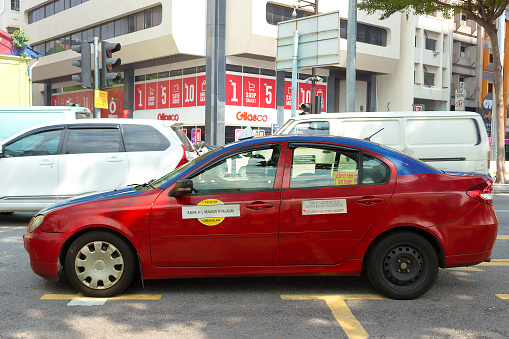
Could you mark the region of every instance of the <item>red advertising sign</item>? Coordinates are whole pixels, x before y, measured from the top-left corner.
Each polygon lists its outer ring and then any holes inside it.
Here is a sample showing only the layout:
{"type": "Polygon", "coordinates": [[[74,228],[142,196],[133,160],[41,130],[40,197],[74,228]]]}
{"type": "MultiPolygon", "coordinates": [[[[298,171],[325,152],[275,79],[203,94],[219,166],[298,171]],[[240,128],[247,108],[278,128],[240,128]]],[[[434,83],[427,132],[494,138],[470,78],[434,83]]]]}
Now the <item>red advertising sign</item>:
{"type": "Polygon", "coordinates": [[[59,97],[61,96],[57,95],[52,95],[52,106],[58,106],[59,104],[59,97]]]}
{"type": "Polygon", "coordinates": [[[321,96],[322,100],[321,105],[321,112],[326,112],[326,108],[327,90],[327,86],[322,84],[316,84],[315,86],[316,96],[321,96]]]}
{"type": "Polygon", "coordinates": [[[123,114],[124,87],[117,87],[115,88],[107,89],[108,99],[108,109],[101,109],[101,118],[122,118],[123,114]]]}
{"type": "Polygon", "coordinates": [[[152,82],[150,83],[146,83],[145,91],[146,95],[146,109],[156,109],[157,105],[157,100],[156,102],[157,96],[157,91],[158,83],[156,82],[152,82]]]}
{"type": "Polygon", "coordinates": [[[276,108],[275,102],[276,94],[276,80],[274,79],[260,78],[260,108],[276,108]]]}
{"type": "Polygon", "coordinates": [[[204,106],[206,101],[206,77],[207,76],[203,75],[197,77],[197,106],[204,106]]]}
{"type": "Polygon", "coordinates": [[[158,90],[157,107],[158,109],[169,108],[169,101],[170,103],[169,96],[169,82],[167,79],[166,81],[162,81],[158,82],[158,90]]]}
{"type": "Polygon", "coordinates": [[[186,107],[196,106],[196,77],[190,77],[188,78],[184,78],[183,81],[183,93],[184,99],[183,106],[186,107]]]}
{"type": "Polygon", "coordinates": [[[255,77],[251,77],[243,76],[243,106],[250,107],[259,107],[259,87],[260,79],[255,77]]]}
{"type": "Polygon", "coordinates": [[[181,107],[183,106],[182,97],[182,79],[172,79],[174,80],[170,80],[170,107],[173,108],[177,107],[181,107]]]}
{"type": "Polygon", "coordinates": [[[145,84],[136,84],[135,87],[135,110],[145,110],[145,84]]]}
{"type": "Polygon", "coordinates": [[[242,76],[236,75],[226,74],[226,96],[225,101],[226,105],[242,106],[242,76]]]}
{"type": "MultiPolygon", "coordinates": [[[[311,89],[312,85],[310,83],[298,82],[297,85],[297,110],[299,110],[302,103],[311,103],[311,89]]],[[[324,112],[326,111],[326,99],[327,86],[323,84],[315,84],[315,96],[322,96],[322,107],[321,111],[324,112]]],[[[292,96],[291,85],[291,81],[285,81],[285,98],[284,109],[291,109],[291,102],[292,96]]]]}

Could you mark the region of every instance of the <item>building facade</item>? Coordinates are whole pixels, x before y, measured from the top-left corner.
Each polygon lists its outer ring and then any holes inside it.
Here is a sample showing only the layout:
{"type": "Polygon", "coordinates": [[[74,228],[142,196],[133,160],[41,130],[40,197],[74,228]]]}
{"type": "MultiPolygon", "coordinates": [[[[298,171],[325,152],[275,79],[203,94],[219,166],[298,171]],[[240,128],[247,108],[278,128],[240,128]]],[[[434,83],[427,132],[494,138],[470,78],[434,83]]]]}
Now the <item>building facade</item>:
{"type": "MultiPolygon", "coordinates": [[[[136,118],[161,119],[185,123],[190,136],[222,143],[233,141],[240,128],[251,126],[261,135],[269,133],[275,124],[280,124],[291,116],[291,72],[275,71],[277,23],[292,18],[293,0],[169,0],[163,2],[152,0],[58,0],[50,1],[26,0],[21,3],[22,27],[30,38],[31,46],[43,56],[33,71],[34,92],[33,103],[43,105],[60,105],[69,102],[93,108],[92,90],[83,88],[70,77],[80,71],[70,61],[79,59],[80,55],[69,48],[97,37],[102,41],[121,43],[122,48],[113,56],[121,58],[121,79],[108,88],[108,109],[101,110],[102,117],[121,117],[125,115],[136,118]],[[211,118],[222,125],[216,130],[207,129],[211,118]],[[224,134],[224,139],[213,139],[212,133],[224,134]],[[211,48],[219,52],[219,57],[211,55],[211,48]],[[211,110],[218,115],[210,116],[211,110]]],[[[454,90],[461,77],[468,89],[472,86],[470,56],[476,48],[473,40],[456,38],[455,21],[431,16],[407,17],[398,13],[383,21],[378,20],[378,16],[359,11],[357,30],[355,111],[408,111],[421,107],[427,110],[449,110],[454,90]],[[466,47],[465,56],[461,55],[464,42],[466,47]],[[454,61],[458,53],[464,60],[454,61]]],[[[346,66],[348,1],[319,0],[319,13],[340,11],[340,64],[317,68],[316,73],[324,81],[316,85],[316,93],[323,98],[321,112],[340,112],[346,110],[346,66]]],[[[311,69],[299,69],[297,105],[310,101],[311,84],[307,81],[311,75],[311,69]]],[[[313,8],[299,8],[298,17],[313,14],[313,8]]]]}

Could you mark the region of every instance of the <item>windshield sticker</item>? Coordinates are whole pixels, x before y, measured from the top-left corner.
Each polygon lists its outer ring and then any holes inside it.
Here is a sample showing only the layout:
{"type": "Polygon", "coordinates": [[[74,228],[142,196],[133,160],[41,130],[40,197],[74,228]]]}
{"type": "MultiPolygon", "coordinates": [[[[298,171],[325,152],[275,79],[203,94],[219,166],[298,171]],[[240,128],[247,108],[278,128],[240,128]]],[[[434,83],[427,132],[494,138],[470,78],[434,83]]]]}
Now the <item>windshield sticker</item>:
{"type": "Polygon", "coordinates": [[[302,200],[302,215],[332,214],[347,213],[347,206],[346,199],[331,199],[327,200],[302,200]]]}
{"type": "Polygon", "coordinates": [[[182,219],[198,219],[203,224],[207,226],[214,226],[219,224],[227,217],[240,217],[240,204],[229,204],[225,205],[222,201],[215,199],[207,199],[202,201],[196,206],[190,206],[182,207],[182,219]]]}
{"type": "Polygon", "coordinates": [[[355,171],[344,171],[338,172],[340,171],[335,171],[334,174],[334,184],[335,186],[354,185],[356,184],[355,171]]]}

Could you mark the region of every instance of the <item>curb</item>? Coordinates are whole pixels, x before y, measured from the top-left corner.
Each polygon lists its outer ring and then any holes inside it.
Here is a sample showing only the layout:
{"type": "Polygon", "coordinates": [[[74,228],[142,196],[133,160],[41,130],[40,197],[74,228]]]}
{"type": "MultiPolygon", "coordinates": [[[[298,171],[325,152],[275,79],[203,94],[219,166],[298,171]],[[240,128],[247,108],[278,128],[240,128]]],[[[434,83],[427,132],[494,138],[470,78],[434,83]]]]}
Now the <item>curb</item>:
{"type": "Polygon", "coordinates": [[[494,193],[509,193],[509,184],[493,184],[493,187],[494,193]]]}

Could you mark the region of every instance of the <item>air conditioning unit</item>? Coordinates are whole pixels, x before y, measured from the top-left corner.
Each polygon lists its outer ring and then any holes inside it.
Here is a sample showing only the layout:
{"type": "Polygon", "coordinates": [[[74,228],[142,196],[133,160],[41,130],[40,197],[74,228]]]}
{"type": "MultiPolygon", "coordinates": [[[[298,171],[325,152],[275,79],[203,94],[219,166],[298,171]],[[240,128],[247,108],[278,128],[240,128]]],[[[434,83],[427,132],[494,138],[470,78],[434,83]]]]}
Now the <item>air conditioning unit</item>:
{"type": "Polygon", "coordinates": [[[459,82],[459,89],[465,89],[465,82],[459,82]]]}

